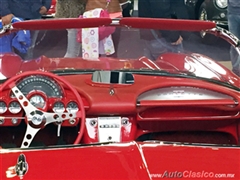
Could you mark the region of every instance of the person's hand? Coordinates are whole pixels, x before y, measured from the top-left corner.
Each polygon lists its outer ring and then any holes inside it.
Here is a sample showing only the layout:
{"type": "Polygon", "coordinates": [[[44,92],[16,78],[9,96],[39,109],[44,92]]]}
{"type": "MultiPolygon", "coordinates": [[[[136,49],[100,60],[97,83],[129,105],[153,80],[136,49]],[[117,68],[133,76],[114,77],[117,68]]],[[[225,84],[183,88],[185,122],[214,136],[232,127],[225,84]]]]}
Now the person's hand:
{"type": "Polygon", "coordinates": [[[183,39],[181,36],[180,36],[178,40],[175,42],[170,44],[174,45],[178,45],[182,43],[183,39]]]}
{"type": "Polygon", "coordinates": [[[3,26],[6,25],[10,24],[12,19],[14,15],[13,14],[9,14],[5,16],[3,16],[1,20],[2,20],[2,24],[3,26]]]}
{"type": "Polygon", "coordinates": [[[44,14],[46,14],[48,10],[47,9],[45,6],[42,6],[40,9],[39,13],[43,15],[44,14]]]}

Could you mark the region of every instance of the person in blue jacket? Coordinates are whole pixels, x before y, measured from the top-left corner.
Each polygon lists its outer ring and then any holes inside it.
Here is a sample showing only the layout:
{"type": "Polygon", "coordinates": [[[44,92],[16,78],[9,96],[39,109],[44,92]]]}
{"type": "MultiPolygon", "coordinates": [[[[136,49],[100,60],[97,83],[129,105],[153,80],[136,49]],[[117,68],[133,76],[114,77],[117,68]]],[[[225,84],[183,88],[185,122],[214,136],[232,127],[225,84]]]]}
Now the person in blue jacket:
{"type": "MultiPolygon", "coordinates": [[[[19,31],[11,33],[11,34],[4,36],[0,38],[0,52],[1,54],[6,53],[10,53],[14,52],[13,49],[14,48],[21,53],[25,54],[26,53],[28,52],[28,48],[30,47],[31,43],[30,32],[27,30],[19,30],[19,31]]],[[[11,23],[13,23],[23,21],[23,19],[15,17],[13,17],[11,21],[11,23]]],[[[0,29],[3,28],[2,23],[0,20],[0,29]]]]}
{"type": "MultiPolygon", "coordinates": [[[[2,25],[5,25],[10,24],[13,17],[18,17],[23,19],[24,20],[40,19],[43,14],[46,14],[49,9],[51,5],[51,0],[0,0],[0,16],[2,21],[2,25]]],[[[31,46],[26,54],[21,56],[25,59],[32,59],[33,57],[33,49],[35,45],[37,39],[38,33],[38,31],[32,31],[31,34],[32,43],[31,46]]]]}
{"type": "MultiPolygon", "coordinates": [[[[228,0],[228,19],[229,31],[235,35],[239,40],[240,38],[240,0],[228,0]]],[[[230,53],[231,60],[232,64],[232,70],[236,75],[240,76],[240,58],[238,54],[238,53],[235,52],[234,48],[231,48],[230,53]]]]}

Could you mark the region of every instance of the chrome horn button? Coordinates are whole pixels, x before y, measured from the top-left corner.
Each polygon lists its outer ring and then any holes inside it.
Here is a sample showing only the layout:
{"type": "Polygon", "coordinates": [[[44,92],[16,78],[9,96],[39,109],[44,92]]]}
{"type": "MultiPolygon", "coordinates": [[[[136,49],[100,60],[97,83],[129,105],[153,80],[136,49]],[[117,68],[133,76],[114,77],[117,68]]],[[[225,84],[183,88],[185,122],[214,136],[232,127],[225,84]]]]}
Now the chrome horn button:
{"type": "Polygon", "coordinates": [[[40,125],[43,121],[47,120],[46,119],[44,115],[37,115],[39,114],[35,115],[32,117],[32,123],[35,125],[40,125]]]}
{"type": "Polygon", "coordinates": [[[37,110],[30,113],[31,116],[29,117],[28,118],[33,126],[38,126],[44,124],[46,122],[46,118],[43,112],[37,110]]]}

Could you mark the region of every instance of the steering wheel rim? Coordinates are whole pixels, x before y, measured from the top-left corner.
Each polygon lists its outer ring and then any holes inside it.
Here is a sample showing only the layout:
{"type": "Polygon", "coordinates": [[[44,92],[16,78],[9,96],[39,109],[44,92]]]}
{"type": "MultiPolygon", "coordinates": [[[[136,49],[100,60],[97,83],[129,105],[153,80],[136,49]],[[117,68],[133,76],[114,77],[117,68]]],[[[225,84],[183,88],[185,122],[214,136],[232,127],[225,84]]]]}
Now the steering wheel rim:
{"type": "MultiPolygon", "coordinates": [[[[62,120],[66,120],[70,118],[79,118],[81,122],[79,124],[80,126],[78,134],[73,144],[75,145],[80,143],[81,140],[83,136],[85,128],[85,111],[83,102],[81,97],[77,90],[72,87],[72,85],[62,78],[52,73],[41,71],[28,71],[17,75],[9,79],[3,83],[0,89],[0,92],[7,88],[11,89],[16,96],[17,99],[21,105],[26,114],[27,118],[27,127],[21,147],[22,148],[28,148],[37,133],[42,127],[37,128],[31,125],[33,121],[33,119],[29,120],[30,114],[34,112],[39,113],[38,115],[39,117],[39,114],[44,113],[48,118],[52,117],[55,117],[55,115],[62,115],[59,118],[62,120]],[[57,113],[53,112],[49,113],[39,109],[32,105],[29,101],[21,92],[17,87],[16,82],[18,80],[28,76],[32,76],[33,75],[40,75],[52,78],[53,79],[64,84],[67,88],[69,88],[76,98],[79,108],[78,112],[76,113],[76,117],[73,116],[74,113],[57,113]],[[34,136],[31,140],[28,146],[24,146],[24,141],[27,137],[27,132],[30,131],[34,131],[34,136]],[[31,112],[26,112],[28,108],[32,108],[31,112]],[[24,104],[24,103],[27,103],[26,108],[24,104]]],[[[46,120],[48,121],[42,123],[44,127],[49,124],[54,122],[58,122],[60,120],[55,118],[56,119],[52,118],[52,120],[46,120]]],[[[33,117],[35,114],[31,116],[33,117]]]]}

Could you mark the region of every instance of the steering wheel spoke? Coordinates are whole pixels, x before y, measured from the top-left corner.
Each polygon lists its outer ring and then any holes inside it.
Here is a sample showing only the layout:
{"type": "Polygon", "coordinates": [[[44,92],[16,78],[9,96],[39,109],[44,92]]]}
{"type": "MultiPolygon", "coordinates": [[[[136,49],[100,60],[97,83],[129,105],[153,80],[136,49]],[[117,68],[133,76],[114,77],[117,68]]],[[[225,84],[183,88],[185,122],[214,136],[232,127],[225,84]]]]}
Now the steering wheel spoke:
{"type": "Polygon", "coordinates": [[[77,117],[77,113],[44,113],[46,118],[46,125],[52,123],[56,122],[60,122],[66,120],[77,118],[81,118],[79,117],[77,117]]]}
{"type": "Polygon", "coordinates": [[[28,123],[26,133],[25,133],[24,137],[21,147],[22,148],[28,148],[30,145],[33,139],[37,133],[40,129],[41,128],[35,128],[31,127],[28,123]]]}
{"type": "Polygon", "coordinates": [[[38,109],[29,102],[29,101],[24,95],[18,88],[19,87],[16,86],[12,87],[12,92],[13,92],[15,96],[18,100],[24,110],[26,114],[26,116],[29,116],[32,111],[36,110],[38,109]]]}

